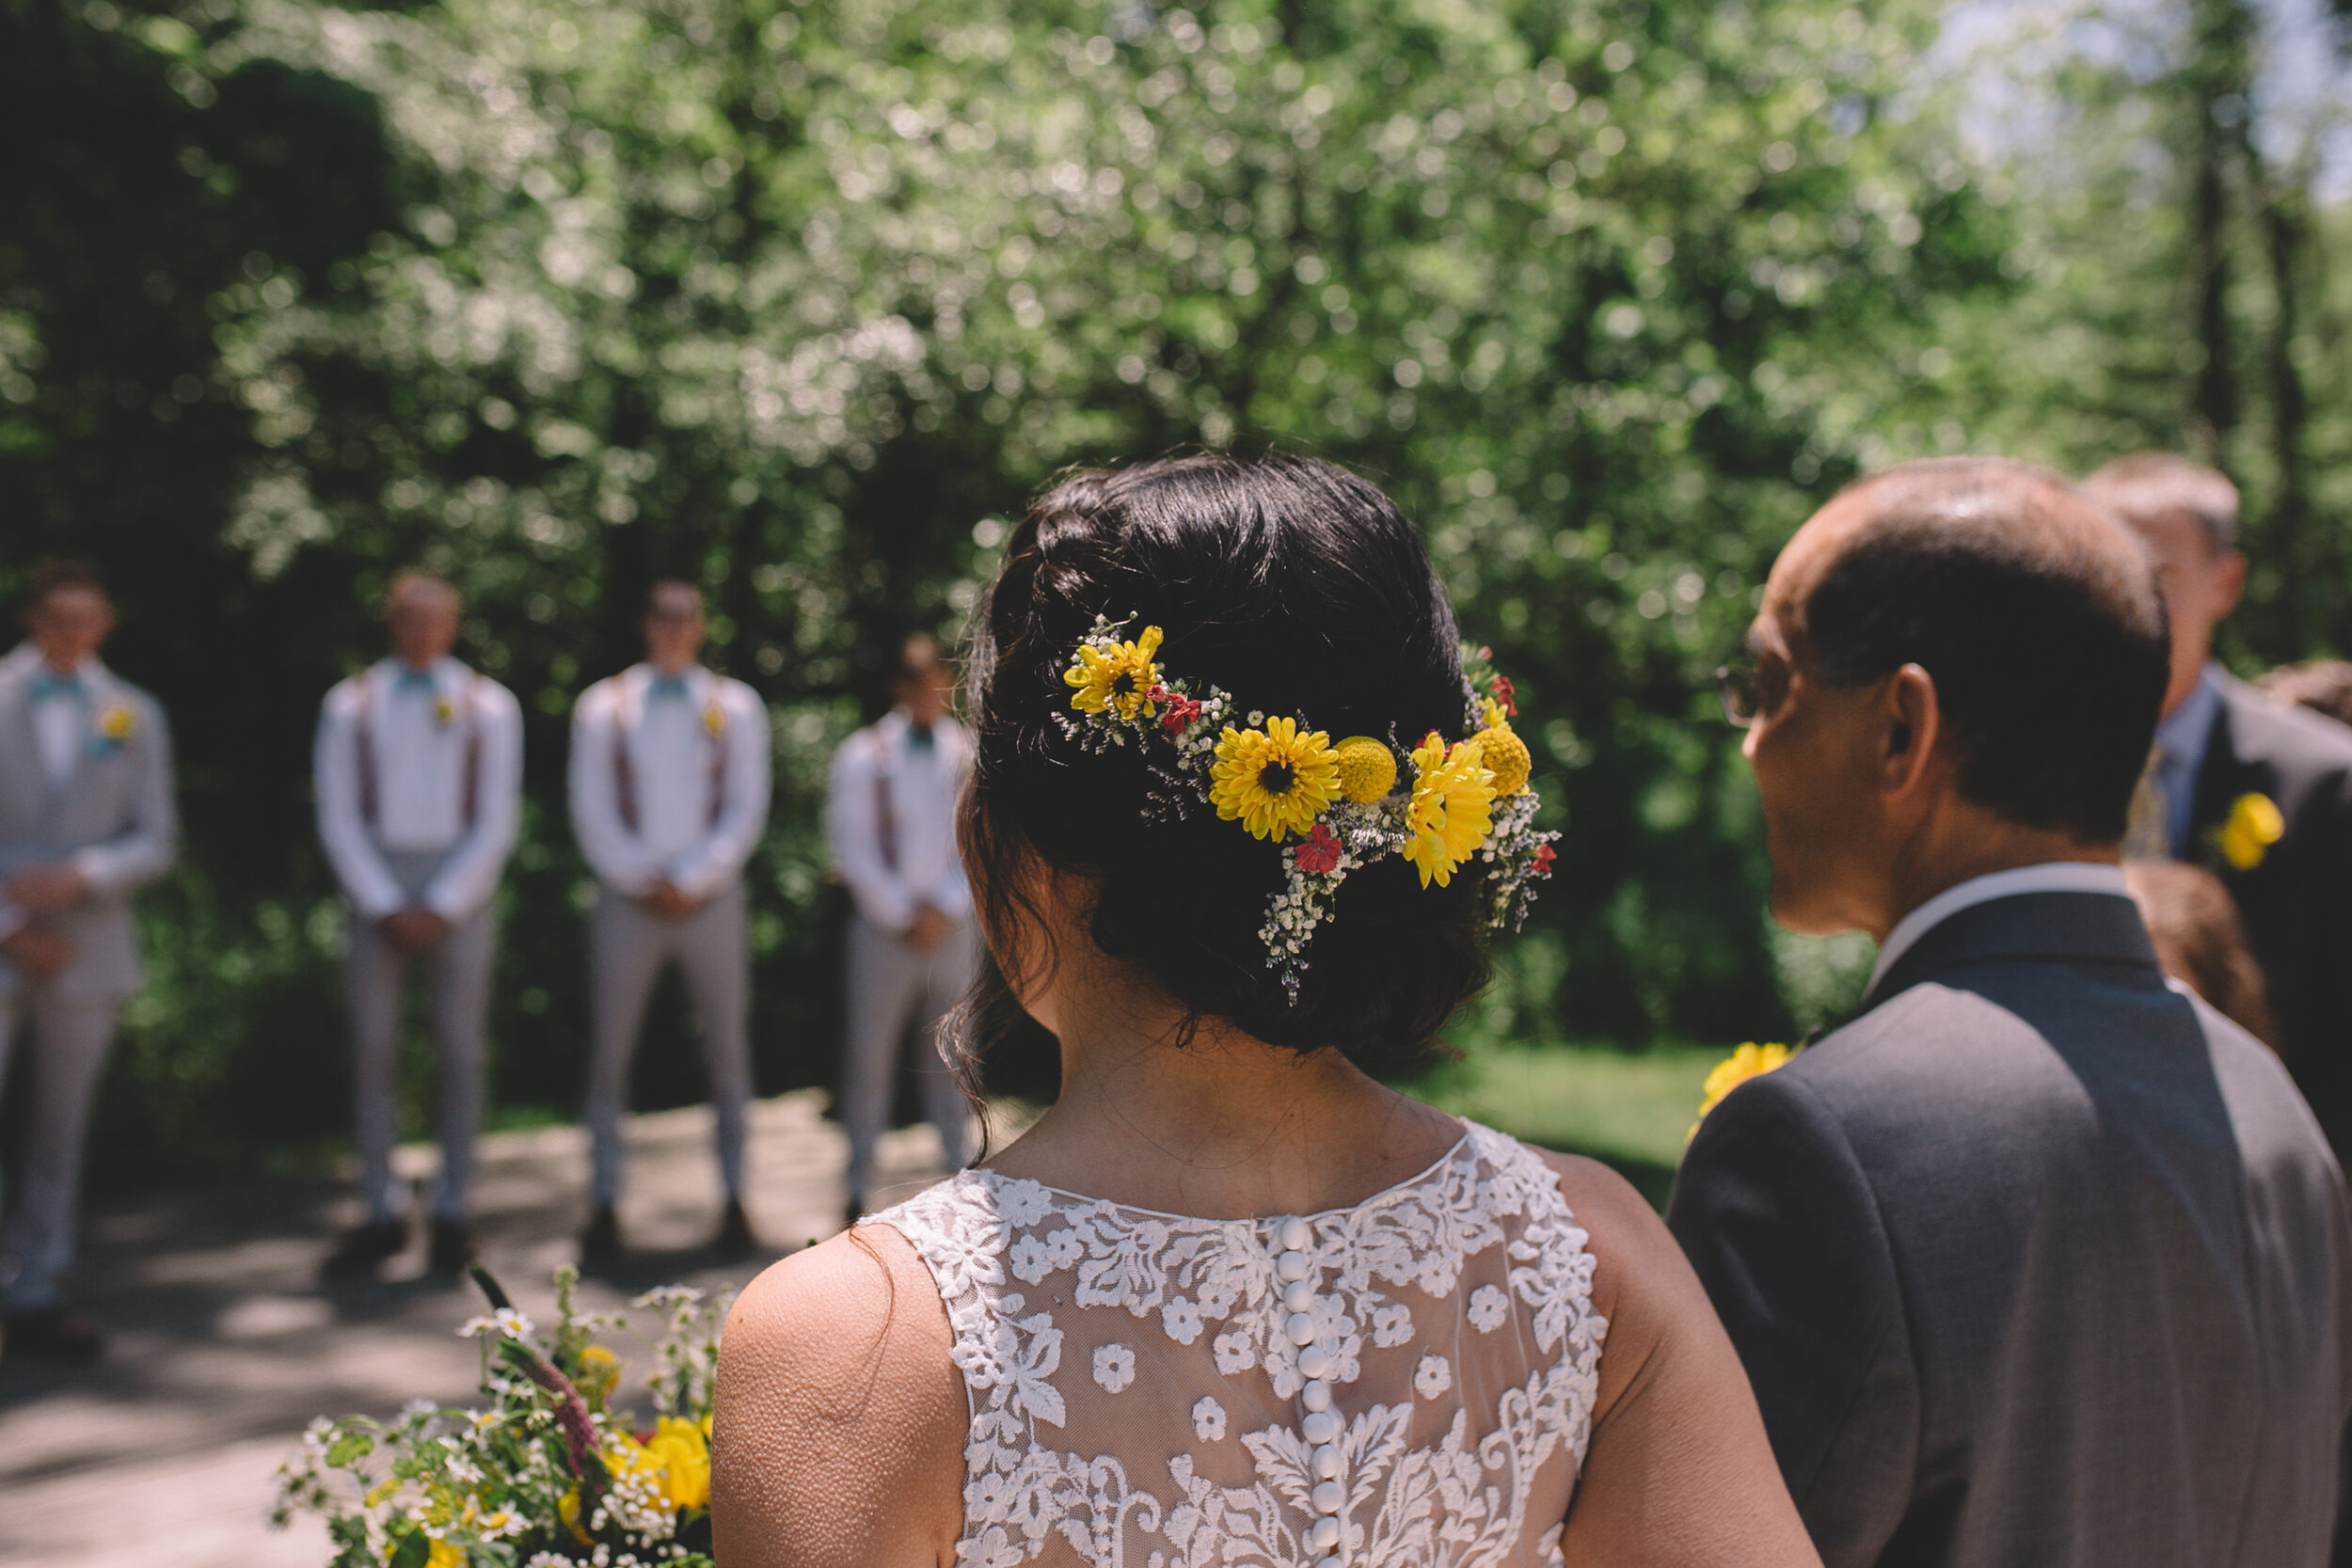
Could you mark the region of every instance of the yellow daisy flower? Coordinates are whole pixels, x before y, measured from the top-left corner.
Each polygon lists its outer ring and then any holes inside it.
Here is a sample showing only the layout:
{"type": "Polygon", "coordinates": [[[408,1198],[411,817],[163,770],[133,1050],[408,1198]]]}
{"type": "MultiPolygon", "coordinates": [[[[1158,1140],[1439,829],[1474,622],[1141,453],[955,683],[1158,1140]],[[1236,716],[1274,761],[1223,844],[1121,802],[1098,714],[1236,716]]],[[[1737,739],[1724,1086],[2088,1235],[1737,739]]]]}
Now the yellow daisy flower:
{"type": "Polygon", "coordinates": [[[1375,737],[1359,736],[1342,740],[1334,749],[1340,796],[1353,802],[1369,803],[1382,800],[1394,788],[1398,772],[1394,755],[1384,742],[1375,737]]]}
{"type": "Polygon", "coordinates": [[[2261,864],[2269,847],[2284,836],[2283,816],[2272,799],[2257,792],[2238,796],[2217,835],[2218,846],[2224,858],[2233,868],[2241,872],[2249,871],[2261,864]]]}
{"type": "Polygon", "coordinates": [[[1406,828],[1411,836],[1401,853],[1418,871],[1422,885],[1448,886],[1452,873],[1474,854],[1492,830],[1491,805],[1495,797],[1494,775],[1486,766],[1475,742],[1457,743],[1451,748],[1433,731],[1412,753],[1416,778],[1407,806],[1406,828]]]}
{"type": "Polygon", "coordinates": [[[1106,650],[1085,642],[1079,646],[1075,662],[1065,672],[1064,682],[1077,689],[1071,705],[1088,714],[1113,711],[1123,721],[1151,716],[1156,711],[1151,695],[1161,685],[1161,673],[1152,657],[1163,639],[1162,628],[1148,626],[1136,640],[1118,643],[1106,650]]]}
{"type": "MultiPolygon", "coordinates": [[[[1791,1059],[1795,1053],[1786,1044],[1745,1042],[1736,1048],[1731,1054],[1711,1069],[1705,1082],[1697,1117],[1703,1120],[1731,1091],[1751,1079],[1774,1070],[1791,1059]]],[[[1685,1138],[1695,1134],[1698,1125],[1695,1120],[1685,1138]]]]}
{"type": "Polygon", "coordinates": [[[1221,820],[1240,819],[1254,837],[1280,839],[1294,833],[1304,835],[1339,792],[1339,768],[1326,732],[1301,733],[1293,720],[1274,717],[1261,729],[1240,731],[1225,728],[1215,749],[1210,797],[1221,820]]]}

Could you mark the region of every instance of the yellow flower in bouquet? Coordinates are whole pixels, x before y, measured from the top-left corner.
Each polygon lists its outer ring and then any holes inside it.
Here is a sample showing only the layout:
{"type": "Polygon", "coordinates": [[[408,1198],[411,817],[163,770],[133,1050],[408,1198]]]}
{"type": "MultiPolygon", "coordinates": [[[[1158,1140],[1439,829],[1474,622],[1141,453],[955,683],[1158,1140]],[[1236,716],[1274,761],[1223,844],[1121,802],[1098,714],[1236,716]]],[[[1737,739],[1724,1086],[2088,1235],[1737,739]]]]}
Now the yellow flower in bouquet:
{"type": "Polygon", "coordinates": [[[1476,852],[1492,830],[1493,777],[1475,740],[1449,746],[1433,731],[1410,755],[1416,772],[1406,812],[1406,827],[1412,837],[1400,852],[1417,869],[1422,886],[1448,886],[1452,874],[1476,852]]]}
{"type": "Polygon", "coordinates": [[[652,1436],[641,1441],[628,1436],[614,1447],[614,1471],[659,1479],[661,1493],[675,1510],[706,1508],[709,1495],[710,1461],[707,1439],[699,1423],[663,1416],[652,1436]]]}
{"type": "Polygon", "coordinates": [[[2231,867],[2242,873],[2259,867],[2269,847],[2283,836],[2285,824],[2279,807],[2267,795],[2249,792],[2237,797],[2215,837],[2223,857],[2231,867]]]}
{"type": "Polygon", "coordinates": [[[1710,1070],[1705,1082],[1697,1116],[1685,1138],[1694,1135],[1701,1121],[1731,1092],[1751,1079],[1774,1070],[1791,1060],[1796,1052],[1783,1043],[1742,1043],[1710,1070]]]}
{"type": "Polygon", "coordinates": [[[1293,720],[1279,717],[1266,720],[1263,729],[1225,729],[1216,746],[1210,798],[1221,820],[1239,819],[1254,837],[1279,841],[1291,834],[1305,835],[1340,791],[1339,768],[1327,732],[1303,732],[1293,720]]]}
{"type": "Polygon", "coordinates": [[[1104,647],[1083,642],[1077,650],[1076,660],[1065,673],[1065,683],[1077,689],[1071,702],[1073,708],[1089,713],[1115,712],[1122,721],[1152,716],[1156,711],[1153,692],[1161,687],[1161,673],[1153,657],[1165,635],[1159,626],[1146,626],[1137,640],[1115,642],[1104,647]]]}

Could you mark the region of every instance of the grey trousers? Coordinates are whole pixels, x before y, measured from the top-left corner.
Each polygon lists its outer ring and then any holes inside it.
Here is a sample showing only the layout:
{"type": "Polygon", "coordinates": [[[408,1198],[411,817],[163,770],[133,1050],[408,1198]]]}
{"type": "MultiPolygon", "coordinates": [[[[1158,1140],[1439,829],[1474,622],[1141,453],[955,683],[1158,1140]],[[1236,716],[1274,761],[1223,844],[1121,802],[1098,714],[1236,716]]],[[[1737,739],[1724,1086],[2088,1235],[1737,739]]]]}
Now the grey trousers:
{"type": "Polygon", "coordinates": [[[703,1040],[717,1123],[717,1150],[723,1182],[731,1199],[742,1189],[746,1121],[752,1086],[748,1030],[749,977],[745,894],[739,882],[681,919],[668,919],[608,887],[600,888],[591,923],[593,1036],[585,1111],[591,1140],[593,1203],[601,1208],[616,1202],[625,1155],[621,1131],[630,1069],[646,1004],[663,964],[675,961],[681,971],[703,1040]]]}
{"type": "Polygon", "coordinates": [[[59,1304],[59,1282],[75,1257],[82,1156],[88,1117],[115,1028],[119,1003],[115,998],[61,997],[37,981],[0,991],[0,1079],[6,1079],[11,1040],[29,1023],[26,1088],[30,1101],[23,1187],[1,1240],[0,1302],[10,1311],[42,1310],[59,1304]]]}
{"type": "MultiPolygon", "coordinates": [[[[463,1219],[483,1107],[484,1038],[496,946],[495,906],[485,905],[420,955],[431,986],[431,1020],[439,1076],[437,1125],[441,1166],[430,1199],[436,1218],[463,1219]]],[[[405,1207],[405,1196],[390,1169],[399,1115],[396,1069],[405,977],[410,958],[389,943],[377,925],[352,912],[344,976],[354,1051],[355,1120],[361,1188],[371,1221],[396,1217],[405,1207]]],[[[392,872],[413,897],[427,885],[442,856],[385,852],[392,872]]]]}
{"type": "Polygon", "coordinates": [[[941,943],[928,954],[915,951],[899,935],[854,914],[848,932],[845,1058],[840,1113],[850,1145],[848,1184],[852,1196],[865,1197],[875,1148],[887,1121],[901,1042],[910,1027],[920,1026],[924,1047],[916,1068],[926,1116],[939,1135],[943,1163],[952,1171],[966,1163],[969,1107],[933,1046],[934,1028],[975,979],[978,947],[973,920],[955,922],[941,943]]]}

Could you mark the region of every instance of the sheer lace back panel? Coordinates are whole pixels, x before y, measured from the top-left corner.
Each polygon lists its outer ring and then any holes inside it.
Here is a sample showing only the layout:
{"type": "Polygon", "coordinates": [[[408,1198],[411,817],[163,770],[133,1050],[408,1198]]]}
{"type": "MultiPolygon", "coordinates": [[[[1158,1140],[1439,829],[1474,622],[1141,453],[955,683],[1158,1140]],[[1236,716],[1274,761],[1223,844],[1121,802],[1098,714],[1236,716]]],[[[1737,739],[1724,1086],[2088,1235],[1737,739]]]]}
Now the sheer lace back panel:
{"type": "Polygon", "coordinates": [[[971,1409],[960,1568],[1086,1564],[1100,1568],[1441,1568],[1557,1563],[1559,1535],[1587,1445],[1606,1323],[1591,1304],[1594,1259],[1548,1165],[1518,1142],[1473,1124],[1438,1164],[1357,1206],[1301,1217],[1214,1221],[1129,1208],[983,1171],[965,1171],[882,1215],[928,1262],[947,1308],[971,1409]]]}

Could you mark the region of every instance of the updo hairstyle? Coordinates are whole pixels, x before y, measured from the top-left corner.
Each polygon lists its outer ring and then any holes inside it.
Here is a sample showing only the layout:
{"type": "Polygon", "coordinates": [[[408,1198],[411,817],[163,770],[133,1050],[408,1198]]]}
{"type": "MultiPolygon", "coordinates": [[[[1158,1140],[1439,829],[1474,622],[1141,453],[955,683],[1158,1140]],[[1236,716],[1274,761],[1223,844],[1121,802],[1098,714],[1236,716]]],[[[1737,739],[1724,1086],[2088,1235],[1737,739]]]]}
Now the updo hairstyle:
{"type": "MultiPolygon", "coordinates": [[[[1194,456],[1069,475],[1041,497],[1011,536],[1001,571],[977,613],[966,676],[977,756],[959,831],[992,954],[1007,964],[1051,964],[1020,874],[1028,858],[1096,881],[1091,940],[1187,1012],[1179,1045],[1202,1018],[1227,1021],[1258,1040],[1305,1053],[1332,1046],[1372,1072],[1404,1071],[1431,1060],[1434,1035],[1489,978],[1481,918],[1488,901],[1485,863],[1473,859],[1444,887],[1423,887],[1401,857],[1386,857],[1350,874],[1315,938],[1295,1003],[1270,966],[1258,933],[1284,877],[1289,846],[1258,839],[1202,802],[1182,822],[1147,819],[1147,765],[1134,745],[1092,752],[1070,730],[1072,688],[1062,678],[1098,615],[1164,628],[1161,669],[1229,690],[1242,711],[1299,718],[1336,740],[1359,734],[1386,739],[1400,758],[1432,729],[1450,740],[1464,736],[1465,701],[1457,627],[1422,543],[1393,503],[1372,484],[1325,461],[1296,457],[1194,456]]],[[[964,1052],[983,1051],[1016,1011],[993,963],[965,1013],[964,1052]]]]}

